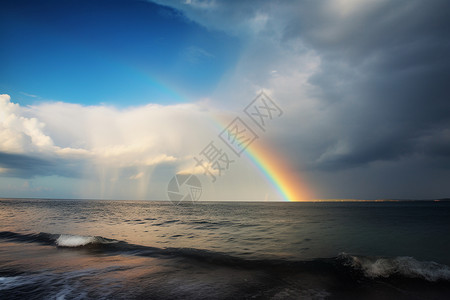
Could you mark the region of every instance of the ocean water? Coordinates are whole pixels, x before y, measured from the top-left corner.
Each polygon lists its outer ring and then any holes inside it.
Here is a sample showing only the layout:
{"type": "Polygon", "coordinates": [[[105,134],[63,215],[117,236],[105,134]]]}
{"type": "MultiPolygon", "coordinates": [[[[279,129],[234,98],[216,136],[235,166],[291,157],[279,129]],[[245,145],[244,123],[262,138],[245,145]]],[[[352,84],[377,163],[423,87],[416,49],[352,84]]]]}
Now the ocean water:
{"type": "Polygon", "coordinates": [[[450,202],[417,201],[389,202],[314,202],[309,203],[229,202],[201,202],[176,206],[167,202],[77,200],[0,199],[0,299],[450,299],[450,202]]]}

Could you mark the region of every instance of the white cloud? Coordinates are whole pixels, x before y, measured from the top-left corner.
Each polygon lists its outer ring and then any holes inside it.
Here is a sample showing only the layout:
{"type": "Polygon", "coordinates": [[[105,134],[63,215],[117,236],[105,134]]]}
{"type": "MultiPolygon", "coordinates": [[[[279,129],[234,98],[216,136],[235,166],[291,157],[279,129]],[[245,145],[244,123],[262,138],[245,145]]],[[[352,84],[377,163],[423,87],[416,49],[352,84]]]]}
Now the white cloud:
{"type": "Polygon", "coordinates": [[[24,168],[25,176],[42,174],[47,175],[80,176],[89,178],[93,183],[89,191],[94,194],[99,182],[116,182],[116,186],[102,187],[103,191],[98,197],[112,197],[121,188],[121,179],[131,179],[143,185],[139,189],[140,196],[145,198],[149,180],[162,180],[152,175],[158,166],[170,166],[172,174],[193,163],[192,155],[198,153],[209,140],[217,134],[217,129],[211,126],[213,114],[205,104],[184,104],[164,106],[152,104],[120,110],[114,107],[100,106],[85,106],[59,102],[50,102],[24,108],[12,102],[8,95],[1,95],[0,100],[0,154],[19,155],[24,158],[30,157],[28,165],[22,158],[12,157],[16,159],[8,164],[6,160],[2,162],[0,173],[4,175],[22,176],[20,172],[13,172],[15,168],[24,168]]]}
{"type": "Polygon", "coordinates": [[[90,155],[99,162],[114,163],[121,166],[148,165],[174,161],[197,150],[196,146],[201,142],[210,130],[208,123],[212,115],[206,108],[196,104],[183,104],[166,106],[153,104],[120,110],[113,107],[99,106],[83,106],[59,102],[57,103],[45,103],[31,108],[34,115],[47,125],[47,131],[57,145],[61,148],[58,153],[68,155],[90,155]]]}
{"type": "MultiPolygon", "coordinates": [[[[208,106],[211,102],[163,106],[151,104],[133,108],[121,109],[104,106],[85,106],[59,102],[50,102],[28,107],[21,107],[11,102],[9,96],[4,96],[3,106],[15,108],[3,114],[4,119],[10,119],[13,114],[16,119],[33,119],[31,124],[42,131],[28,130],[30,134],[47,136],[52,143],[46,146],[34,139],[35,143],[27,143],[21,140],[16,141],[18,150],[11,148],[7,157],[0,150],[0,175],[17,185],[27,195],[33,191],[20,186],[24,181],[37,182],[49,188],[38,191],[35,196],[61,195],[63,189],[68,197],[115,199],[166,199],[167,182],[178,172],[195,173],[203,179],[205,199],[252,199],[268,193],[271,199],[280,199],[274,189],[269,186],[263,189],[259,188],[267,182],[263,176],[255,174],[255,170],[247,159],[234,157],[232,167],[221,175],[218,170],[211,171],[217,178],[217,184],[212,185],[209,177],[201,166],[197,166],[193,157],[198,155],[209,142],[213,141],[224,151],[229,151],[217,136],[223,129],[216,121],[218,114],[222,120],[231,120],[234,115],[226,111],[220,113],[208,106]],[[243,182],[242,178],[252,178],[243,182]],[[253,193],[256,186],[258,193],[253,193]]],[[[8,189],[6,183],[2,186],[7,195],[21,192],[17,190],[8,189]]],[[[8,129],[16,132],[22,128],[20,122],[17,129],[11,123],[8,129]]],[[[1,130],[0,135],[6,131],[1,130]]]]}
{"type": "Polygon", "coordinates": [[[258,33],[263,30],[264,30],[268,22],[269,18],[268,14],[259,12],[258,12],[252,17],[254,18],[249,19],[249,26],[253,31],[254,33],[258,33]]]}
{"type": "Polygon", "coordinates": [[[187,61],[188,61],[193,64],[195,64],[201,61],[207,59],[211,59],[215,56],[204,49],[194,46],[190,46],[184,51],[184,55],[187,61]]]}
{"type": "Polygon", "coordinates": [[[141,178],[143,178],[144,174],[144,172],[140,172],[134,175],[129,177],[130,180],[137,180],[141,178]]]}
{"type": "Polygon", "coordinates": [[[216,4],[216,1],[212,0],[187,0],[183,3],[185,4],[196,8],[207,9],[211,9],[215,8],[216,4]]]}
{"type": "Polygon", "coordinates": [[[53,147],[53,140],[43,132],[45,125],[36,118],[28,118],[23,115],[24,111],[19,105],[11,102],[9,95],[4,95],[0,95],[0,151],[11,153],[21,153],[33,151],[45,151],[45,150],[53,147]]]}
{"type": "Polygon", "coordinates": [[[337,17],[341,19],[347,18],[352,16],[364,14],[372,11],[379,6],[387,2],[387,0],[367,0],[363,1],[357,0],[328,0],[325,5],[325,9],[330,16],[337,17]]]}

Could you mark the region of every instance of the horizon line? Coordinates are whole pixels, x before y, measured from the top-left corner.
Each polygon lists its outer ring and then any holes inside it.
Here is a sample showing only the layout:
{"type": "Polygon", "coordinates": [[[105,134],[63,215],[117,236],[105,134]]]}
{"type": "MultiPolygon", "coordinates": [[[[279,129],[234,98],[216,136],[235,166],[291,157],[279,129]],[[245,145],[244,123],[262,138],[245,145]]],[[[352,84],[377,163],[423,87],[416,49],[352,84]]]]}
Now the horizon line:
{"type": "MultiPolygon", "coordinates": [[[[251,200],[247,199],[233,200],[198,200],[193,203],[202,202],[204,203],[209,202],[245,202],[268,203],[266,202],[275,203],[299,203],[330,202],[403,202],[424,201],[431,202],[450,201],[450,197],[443,198],[415,199],[363,199],[343,198],[315,199],[295,201],[290,201],[288,202],[282,199],[280,200],[251,200]]],[[[112,199],[90,198],[62,198],[22,197],[0,197],[0,200],[70,200],[93,201],[134,201],[157,202],[172,202],[166,199],[167,200],[136,199],[112,199]]],[[[187,204],[192,202],[186,201],[187,204]]]]}

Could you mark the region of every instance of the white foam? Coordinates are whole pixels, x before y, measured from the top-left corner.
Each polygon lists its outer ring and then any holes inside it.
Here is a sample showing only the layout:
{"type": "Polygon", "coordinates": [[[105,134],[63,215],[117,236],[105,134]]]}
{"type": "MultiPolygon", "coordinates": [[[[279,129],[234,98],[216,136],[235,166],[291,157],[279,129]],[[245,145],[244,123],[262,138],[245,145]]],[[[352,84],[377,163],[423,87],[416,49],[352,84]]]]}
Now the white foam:
{"type": "Polygon", "coordinates": [[[96,238],[91,236],[87,236],[71,235],[61,234],[56,241],[56,245],[63,247],[76,247],[83,246],[92,243],[96,242],[96,238]]]}
{"type": "Polygon", "coordinates": [[[450,267],[433,262],[425,261],[419,261],[411,257],[380,258],[376,258],[356,256],[350,256],[352,261],[352,266],[362,270],[366,276],[371,278],[382,277],[387,277],[396,274],[412,278],[422,278],[429,281],[446,280],[450,280],[450,267]]]}

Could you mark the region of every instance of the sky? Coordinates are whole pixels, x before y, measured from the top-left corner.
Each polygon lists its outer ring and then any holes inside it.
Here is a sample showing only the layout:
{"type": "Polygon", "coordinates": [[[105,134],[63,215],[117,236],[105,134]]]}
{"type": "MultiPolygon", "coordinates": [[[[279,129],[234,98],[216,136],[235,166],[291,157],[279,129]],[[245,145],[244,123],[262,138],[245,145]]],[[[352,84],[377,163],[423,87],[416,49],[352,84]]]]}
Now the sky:
{"type": "Polygon", "coordinates": [[[0,1],[0,197],[166,200],[169,180],[177,173],[193,173],[200,179],[203,190],[201,200],[283,200],[283,189],[301,189],[295,200],[318,199],[432,199],[450,197],[450,16],[450,2],[443,0],[417,1],[356,0],[302,1],[169,1],[101,0],[81,1],[39,1],[0,1]],[[237,117],[258,137],[250,147],[238,155],[223,142],[224,131],[237,117]],[[245,111],[262,91],[279,109],[262,129],[245,111]],[[209,145],[215,145],[230,161],[225,171],[208,173],[196,161],[209,145]],[[261,152],[271,153],[263,159],[261,152]]]}

